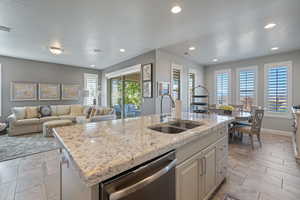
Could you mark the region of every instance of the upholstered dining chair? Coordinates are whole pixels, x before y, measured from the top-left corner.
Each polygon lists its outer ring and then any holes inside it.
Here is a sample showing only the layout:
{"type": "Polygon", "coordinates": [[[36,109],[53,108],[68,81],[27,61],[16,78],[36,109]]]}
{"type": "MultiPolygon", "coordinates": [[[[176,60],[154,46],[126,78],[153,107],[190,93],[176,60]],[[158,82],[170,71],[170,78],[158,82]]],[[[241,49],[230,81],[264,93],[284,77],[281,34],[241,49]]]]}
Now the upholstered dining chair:
{"type": "Polygon", "coordinates": [[[261,148],[262,146],[260,134],[262,125],[262,121],[264,116],[264,110],[262,109],[257,109],[253,111],[254,113],[252,119],[251,125],[249,126],[236,126],[235,131],[242,134],[249,134],[249,135],[251,142],[252,149],[254,149],[254,147],[253,136],[256,135],[260,145],[261,148]]]}

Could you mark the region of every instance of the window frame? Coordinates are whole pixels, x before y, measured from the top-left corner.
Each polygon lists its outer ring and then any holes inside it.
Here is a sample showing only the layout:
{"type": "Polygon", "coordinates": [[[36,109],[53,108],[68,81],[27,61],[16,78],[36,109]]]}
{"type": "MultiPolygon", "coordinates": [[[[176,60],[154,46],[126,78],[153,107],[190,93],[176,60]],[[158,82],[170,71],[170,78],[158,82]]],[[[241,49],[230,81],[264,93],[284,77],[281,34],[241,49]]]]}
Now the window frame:
{"type": "Polygon", "coordinates": [[[268,63],[264,65],[264,106],[266,109],[266,116],[272,117],[285,118],[289,118],[291,113],[290,107],[292,106],[292,100],[293,96],[292,92],[292,84],[293,86],[292,77],[293,65],[292,61],[286,61],[284,62],[268,63]],[[288,86],[288,93],[287,97],[288,99],[288,103],[287,107],[288,107],[287,112],[283,113],[274,112],[270,111],[267,110],[268,104],[268,93],[267,95],[268,89],[268,70],[271,68],[275,67],[279,67],[281,66],[287,66],[288,72],[287,82],[288,86]]]}
{"type": "Polygon", "coordinates": [[[215,88],[214,96],[214,98],[215,96],[214,101],[216,105],[221,105],[217,103],[217,74],[224,73],[228,73],[228,101],[227,103],[228,105],[231,104],[232,100],[232,88],[231,90],[232,84],[232,73],[230,68],[227,69],[215,70],[214,75],[214,90],[215,88]]]}
{"type": "Polygon", "coordinates": [[[179,100],[182,100],[183,95],[182,94],[182,86],[183,72],[182,74],[183,70],[183,66],[181,65],[176,64],[172,64],[171,67],[171,94],[172,98],[174,98],[174,101],[178,99],[175,99],[173,95],[173,69],[176,69],[180,71],[179,89],[179,100]]]}
{"type": "Polygon", "coordinates": [[[254,95],[255,95],[253,104],[256,105],[258,104],[258,73],[258,66],[251,66],[249,67],[241,67],[236,69],[236,81],[237,85],[236,90],[236,103],[238,104],[242,103],[240,101],[240,72],[243,71],[250,70],[254,70],[255,72],[254,78],[255,83],[254,88],[255,86],[255,90],[254,95]]]}
{"type": "Polygon", "coordinates": [[[191,110],[191,106],[190,105],[192,102],[190,97],[193,97],[191,96],[195,94],[193,93],[191,93],[189,86],[190,73],[191,74],[195,75],[194,76],[194,87],[198,86],[197,85],[197,71],[193,69],[189,69],[187,75],[188,91],[188,97],[187,95],[188,102],[188,106],[189,110],[191,110]]]}
{"type": "MultiPolygon", "coordinates": [[[[92,77],[97,79],[96,84],[96,91],[100,90],[99,89],[99,76],[98,74],[90,73],[84,73],[84,90],[85,90],[89,89],[87,87],[87,82],[88,78],[92,77]]],[[[89,96],[90,97],[84,97],[84,105],[89,105],[87,101],[87,98],[91,97],[90,93],[89,96]]],[[[98,106],[99,100],[99,98],[100,97],[96,98],[96,103],[98,106]]]]}

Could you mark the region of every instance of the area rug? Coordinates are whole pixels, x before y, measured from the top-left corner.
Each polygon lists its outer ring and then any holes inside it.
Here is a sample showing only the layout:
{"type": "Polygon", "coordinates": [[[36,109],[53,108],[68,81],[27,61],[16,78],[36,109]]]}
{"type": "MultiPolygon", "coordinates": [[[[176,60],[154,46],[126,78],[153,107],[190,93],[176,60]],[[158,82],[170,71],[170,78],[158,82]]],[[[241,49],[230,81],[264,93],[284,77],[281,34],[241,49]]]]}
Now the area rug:
{"type": "Polygon", "coordinates": [[[225,195],[223,200],[240,200],[236,198],[228,194],[225,195]]]}
{"type": "Polygon", "coordinates": [[[36,134],[33,134],[18,136],[9,137],[5,135],[0,136],[0,162],[2,161],[9,160],[34,154],[47,151],[54,150],[59,148],[59,146],[55,140],[54,138],[49,137],[45,137],[40,133],[36,134]]]}

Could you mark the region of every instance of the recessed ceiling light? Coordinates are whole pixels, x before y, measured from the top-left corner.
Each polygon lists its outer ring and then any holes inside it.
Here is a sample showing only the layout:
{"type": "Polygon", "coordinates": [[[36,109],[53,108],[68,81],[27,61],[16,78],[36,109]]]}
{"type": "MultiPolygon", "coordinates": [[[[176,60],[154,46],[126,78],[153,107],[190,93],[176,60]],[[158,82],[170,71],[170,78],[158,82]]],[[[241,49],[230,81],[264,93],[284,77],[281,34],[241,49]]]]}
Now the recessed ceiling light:
{"type": "Polygon", "coordinates": [[[4,26],[0,26],[0,31],[10,32],[11,28],[4,26]]]}
{"type": "Polygon", "coordinates": [[[218,62],[218,59],[216,58],[212,60],[214,61],[212,62],[218,62]]]}
{"type": "Polygon", "coordinates": [[[279,47],[274,47],[270,49],[273,51],[279,50],[279,47]]]}
{"type": "Polygon", "coordinates": [[[121,47],[120,52],[124,53],[126,50],[122,48],[121,47]]]}
{"type": "Polygon", "coordinates": [[[177,4],[173,5],[173,7],[171,8],[171,12],[174,14],[177,14],[181,12],[182,10],[182,8],[177,4]]]}
{"type": "Polygon", "coordinates": [[[58,47],[49,47],[49,51],[53,54],[56,55],[60,55],[63,51],[64,50],[58,47]]]}
{"type": "Polygon", "coordinates": [[[263,28],[267,29],[271,29],[275,27],[277,25],[274,23],[270,23],[264,26],[266,27],[263,28]]]}
{"type": "Polygon", "coordinates": [[[95,64],[91,64],[93,65],[91,65],[89,66],[93,68],[97,66],[95,64]]]}
{"type": "Polygon", "coordinates": [[[194,46],[190,46],[189,49],[190,51],[194,51],[196,48],[194,46]]]}

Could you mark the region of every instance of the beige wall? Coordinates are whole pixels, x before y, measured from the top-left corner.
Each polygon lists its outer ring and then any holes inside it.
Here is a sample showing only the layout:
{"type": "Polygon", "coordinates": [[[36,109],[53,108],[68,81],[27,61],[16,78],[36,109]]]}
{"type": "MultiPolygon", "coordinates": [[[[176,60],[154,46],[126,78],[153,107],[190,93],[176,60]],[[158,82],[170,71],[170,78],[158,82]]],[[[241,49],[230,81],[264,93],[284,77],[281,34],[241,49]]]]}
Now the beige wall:
{"type": "MultiPolygon", "coordinates": [[[[300,104],[300,94],[299,90],[300,84],[300,51],[293,51],[295,52],[284,53],[275,55],[256,58],[222,64],[210,66],[205,67],[205,83],[209,89],[211,96],[211,100],[214,102],[215,97],[214,92],[214,74],[215,70],[226,69],[231,69],[232,85],[232,103],[236,103],[236,69],[243,67],[257,66],[258,68],[258,103],[259,106],[264,106],[264,64],[278,62],[289,61],[293,61],[293,93],[292,104],[296,105],[300,104]]],[[[291,120],[286,118],[277,118],[265,116],[264,121],[264,128],[274,129],[286,131],[291,131],[291,120]]]]}

